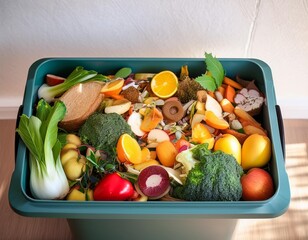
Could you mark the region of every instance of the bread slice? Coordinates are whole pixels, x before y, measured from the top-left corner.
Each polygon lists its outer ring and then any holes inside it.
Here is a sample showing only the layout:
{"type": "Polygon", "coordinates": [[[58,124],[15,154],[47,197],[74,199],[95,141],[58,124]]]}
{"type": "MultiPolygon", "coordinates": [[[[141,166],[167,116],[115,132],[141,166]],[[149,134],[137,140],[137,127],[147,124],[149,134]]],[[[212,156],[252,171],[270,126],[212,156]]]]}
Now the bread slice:
{"type": "Polygon", "coordinates": [[[68,131],[75,131],[79,129],[79,128],[91,114],[95,112],[100,105],[105,95],[101,94],[102,83],[94,81],[82,83],[76,85],[72,87],[68,90],[59,98],[65,105],[67,110],[66,114],[64,118],[58,125],[68,131]]]}

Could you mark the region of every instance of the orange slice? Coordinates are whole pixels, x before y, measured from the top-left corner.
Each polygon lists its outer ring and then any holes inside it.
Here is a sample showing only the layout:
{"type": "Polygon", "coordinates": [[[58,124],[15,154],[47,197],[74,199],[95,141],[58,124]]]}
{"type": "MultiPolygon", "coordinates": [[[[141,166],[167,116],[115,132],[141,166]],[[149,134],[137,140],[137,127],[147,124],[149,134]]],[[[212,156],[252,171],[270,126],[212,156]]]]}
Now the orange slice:
{"type": "Polygon", "coordinates": [[[108,82],[102,87],[101,92],[102,93],[103,93],[110,96],[114,95],[118,95],[121,91],[124,84],[124,79],[122,78],[121,78],[108,82]]]}
{"type": "Polygon", "coordinates": [[[122,162],[129,162],[134,164],[138,164],[142,162],[142,154],[140,146],[137,141],[137,140],[130,136],[129,134],[125,133],[121,135],[117,143],[117,147],[116,147],[118,159],[122,162]]]}
{"type": "Polygon", "coordinates": [[[167,70],[158,73],[152,78],[151,83],[151,88],[154,94],[159,97],[164,99],[172,96],[176,93],[178,86],[178,79],[176,75],[172,72],[167,70]]]}
{"type": "Polygon", "coordinates": [[[205,122],[210,126],[216,129],[225,129],[229,128],[229,123],[223,119],[217,117],[214,113],[215,112],[209,111],[205,111],[205,122]]]}

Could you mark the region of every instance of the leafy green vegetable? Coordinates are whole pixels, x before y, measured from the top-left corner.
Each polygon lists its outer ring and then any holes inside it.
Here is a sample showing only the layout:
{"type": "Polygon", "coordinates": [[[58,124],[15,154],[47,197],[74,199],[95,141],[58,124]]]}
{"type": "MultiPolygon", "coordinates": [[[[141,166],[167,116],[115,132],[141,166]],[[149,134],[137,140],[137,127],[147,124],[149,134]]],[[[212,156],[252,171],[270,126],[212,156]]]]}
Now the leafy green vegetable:
{"type": "Polygon", "coordinates": [[[61,144],[57,137],[58,131],[57,123],[64,118],[66,112],[66,108],[63,102],[57,101],[52,107],[42,98],[38,103],[36,116],[29,117],[24,114],[21,116],[18,128],[16,130],[25,144],[29,151],[30,169],[30,190],[34,197],[40,199],[60,199],[65,197],[69,190],[69,185],[64,171],[61,164],[60,158],[61,144]]]}
{"type": "Polygon", "coordinates": [[[209,54],[205,53],[205,60],[207,72],[206,74],[203,74],[195,79],[201,86],[210,91],[215,91],[222,84],[224,77],[225,73],[222,65],[218,59],[214,57],[213,57],[211,53],[209,54]]]}
{"type": "Polygon", "coordinates": [[[49,86],[46,84],[44,84],[39,88],[38,93],[38,97],[44,99],[48,102],[50,102],[54,101],[55,97],[56,97],[62,94],[71,87],[75,85],[76,84],[90,80],[103,80],[108,78],[100,74],[97,74],[97,72],[92,70],[89,71],[80,66],[79,66],[75,68],[75,69],[66,79],[63,83],[53,86],[49,86]]]}

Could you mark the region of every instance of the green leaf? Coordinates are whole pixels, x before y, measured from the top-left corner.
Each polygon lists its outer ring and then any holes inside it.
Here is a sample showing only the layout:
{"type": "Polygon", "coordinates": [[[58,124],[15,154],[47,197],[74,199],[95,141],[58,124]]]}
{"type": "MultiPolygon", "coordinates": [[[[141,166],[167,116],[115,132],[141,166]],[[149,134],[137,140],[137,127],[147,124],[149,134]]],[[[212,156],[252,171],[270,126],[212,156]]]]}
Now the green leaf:
{"type": "Polygon", "coordinates": [[[41,163],[45,162],[44,161],[44,155],[43,140],[40,134],[40,128],[42,123],[40,119],[34,116],[29,117],[24,114],[20,117],[20,120],[19,125],[16,131],[20,136],[24,143],[27,147],[32,155],[41,163]]]}
{"type": "MultiPolygon", "coordinates": [[[[64,117],[66,113],[66,107],[64,103],[60,101],[57,101],[51,109],[49,113],[48,117],[45,122],[42,123],[42,128],[44,124],[45,129],[46,127],[45,135],[41,135],[44,140],[44,150],[46,154],[46,152],[48,148],[53,148],[57,141],[58,131],[58,122],[60,122],[64,117]]],[[[48,161],[47,158],[46,161],[48,161]]]]}
{"type": "Polygon", "coordinates": [[[205,61],[207,68],[207,69],[211,74],[215,81],[217,87],[221,86],[222,82],[224,78],[224,70],[222,65],[217,58],[213,57],[211,53],[209,54],[205,53],[205,61]]]}
{"type": "Polygon", "coordinates": [[[122,68],[116,72],[115,77],[118,78],[125,78],[129,76],[131,74],[132,70],[131,68],[125,67],[127,68],[122,68]]]}
{"type": "Polygon", "coordinates": [[[201,86],[207,90],[212,91],[214,91],[217,87],[215,81],[213,77],[205,74],[204,74],[200,76],[195,79],[195,81],[197,81],[201,86]]]}

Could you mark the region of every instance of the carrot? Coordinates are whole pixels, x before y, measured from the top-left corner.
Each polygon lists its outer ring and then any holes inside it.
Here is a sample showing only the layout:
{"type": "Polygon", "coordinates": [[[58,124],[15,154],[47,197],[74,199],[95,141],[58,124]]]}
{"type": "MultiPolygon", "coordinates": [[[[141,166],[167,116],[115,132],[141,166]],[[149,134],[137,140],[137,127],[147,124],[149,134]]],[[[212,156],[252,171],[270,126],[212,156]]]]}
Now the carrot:
{"type": "Polygon", "coordinates": [[[221,86],[219,86],[217,90],[220,92],[223,97],[225,92],[225,87],[221,86]]]}
{"type": "Polygon", "coordinates": [[[227,85],[226,89],[225,90],[225,98],[227,99],[232,103],[234,102],[234,98],[236,93],[234,88],[230,85],[227,85]]]}
{"type": "Polygon", "coordinates": [[[237,89],[242,89],[243,87],[242,85],[235,81],[227,77],[224,77],[223,83],[224,83],[233,87],[237,89]]]}
{"type": "Polygon", "coordinates": [[[114,99],[119,100],[124,99],[124,96],[119,94],[105,94],[106,96],[114,99]]]}

